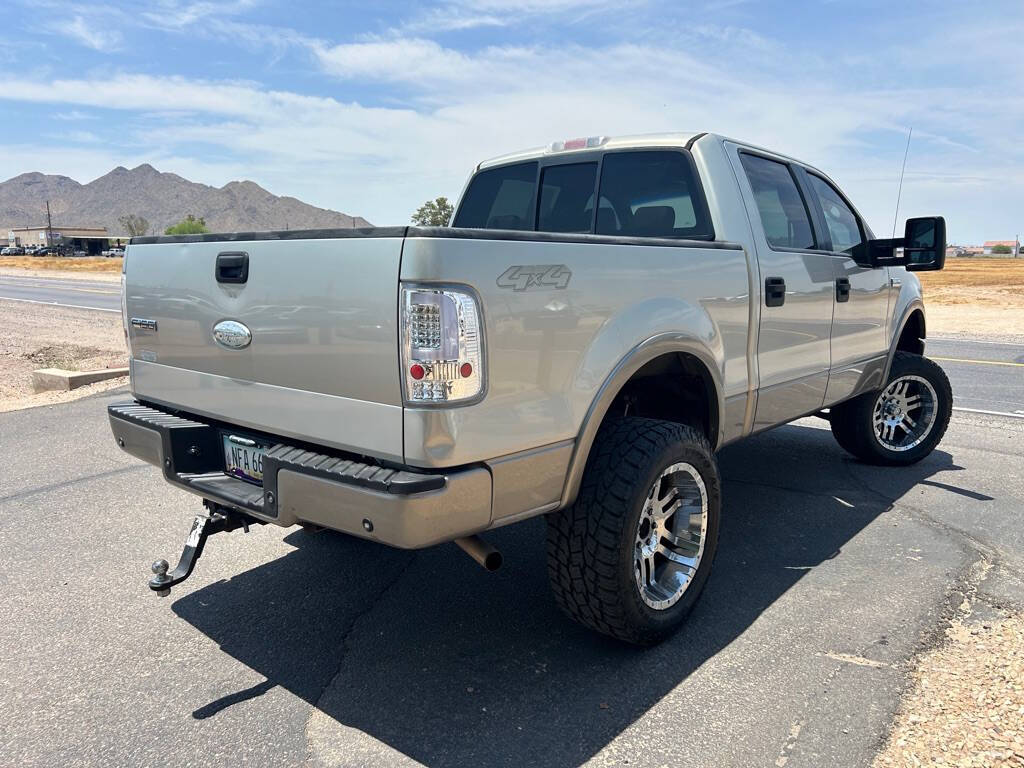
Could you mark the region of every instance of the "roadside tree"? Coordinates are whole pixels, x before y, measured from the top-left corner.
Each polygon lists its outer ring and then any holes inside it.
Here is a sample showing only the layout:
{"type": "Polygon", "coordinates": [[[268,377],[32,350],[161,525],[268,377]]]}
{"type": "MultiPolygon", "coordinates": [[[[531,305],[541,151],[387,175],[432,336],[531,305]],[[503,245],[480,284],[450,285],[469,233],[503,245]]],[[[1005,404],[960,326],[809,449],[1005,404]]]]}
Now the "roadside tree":
{"type": "Polygon", "coordinates": [[[177,235],[200,234],[209,232],[204,218],[197,218],[189,213],[186,217],[173,226],[166,228],[165,235],[177,235]]]}
{"type": "Polygon", "coordinates": [[[119,222],[129,237],[143,236],[147,234],[151,224],[144,218],[135,214],[129,214],[119,218],[119,222]]]}
{"type": "Polygon", "coordinates": [[[453,206],[446,197],[441,196],[432,201],[427,201],[412,215],[412,223],[421,226],[447,226],[454,210],[453,206]]]}

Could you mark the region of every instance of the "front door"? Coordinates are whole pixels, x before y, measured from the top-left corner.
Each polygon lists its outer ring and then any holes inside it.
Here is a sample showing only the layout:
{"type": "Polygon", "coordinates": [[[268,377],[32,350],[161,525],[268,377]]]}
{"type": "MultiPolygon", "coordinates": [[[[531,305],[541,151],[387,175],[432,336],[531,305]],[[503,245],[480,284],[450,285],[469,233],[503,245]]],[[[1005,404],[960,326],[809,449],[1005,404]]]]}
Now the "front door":
{"type": "Polygon", "coordinates": [[[734,160],[743,193],[751,221],[760,272],[761,302],[757,352],[759,383],[754,429],[760,430],[820,409],[824,400],[830,364],[830,338],[835,290],[834,257],[820,245],[812,221],[811,210],[799,185],[792,165],[786,160],[737,147],[734,160]]]}
{"type": "Polygon", "coordinates": [[[879,386],[888,349],[886,334],[890,287],[887,270],[883,267],[872,268],[858,264],[853,257],[862,253],[870,234],[848,201],[831,182],[813,171],[807,171],[803,176],[811,199],[812,210],[819,218],[822,240],[827,239],[831,251],[836,285],[836,297],[830,345],[831,369],[825,400],[826,406],[879,386]]]}

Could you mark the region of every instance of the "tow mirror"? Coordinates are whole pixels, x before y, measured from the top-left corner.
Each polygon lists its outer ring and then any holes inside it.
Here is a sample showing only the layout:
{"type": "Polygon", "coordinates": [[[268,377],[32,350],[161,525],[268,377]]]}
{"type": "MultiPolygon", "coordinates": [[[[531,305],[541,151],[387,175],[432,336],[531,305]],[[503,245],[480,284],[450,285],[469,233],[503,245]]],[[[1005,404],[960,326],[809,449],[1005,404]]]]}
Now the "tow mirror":
{"type": "Polygon", "coordinates": [[[945,221],[943,217],[922,217],[906,220],[904,238],[868,240],[867,245],[867,264],[872,267],[895,266],[903,266],[909,271],[921,271],[940,270],[944,267],[946,243],[945,221]]]}
{"type": "Polygon", "coordinates": [[[906,222],[903,250],[903,263],[908,271],[921,271],[940,270],[944,267],[946,244],[946,230],[944,217],[924,217],[911,219],[906,222]]]}

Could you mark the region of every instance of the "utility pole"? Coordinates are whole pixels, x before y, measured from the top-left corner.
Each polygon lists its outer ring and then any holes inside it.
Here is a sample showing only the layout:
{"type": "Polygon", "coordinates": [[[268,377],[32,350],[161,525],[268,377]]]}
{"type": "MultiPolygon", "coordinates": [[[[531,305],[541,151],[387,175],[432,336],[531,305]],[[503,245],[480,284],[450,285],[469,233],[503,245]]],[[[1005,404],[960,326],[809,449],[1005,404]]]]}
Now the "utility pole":
{"type": "Polygon", "coordinates": [[[48,247],[53,245],[53,241],[52,222],[51,218],[50,205],[48,200],[46,201],[47,219],[47,242],[46,244],[48,247]]]}

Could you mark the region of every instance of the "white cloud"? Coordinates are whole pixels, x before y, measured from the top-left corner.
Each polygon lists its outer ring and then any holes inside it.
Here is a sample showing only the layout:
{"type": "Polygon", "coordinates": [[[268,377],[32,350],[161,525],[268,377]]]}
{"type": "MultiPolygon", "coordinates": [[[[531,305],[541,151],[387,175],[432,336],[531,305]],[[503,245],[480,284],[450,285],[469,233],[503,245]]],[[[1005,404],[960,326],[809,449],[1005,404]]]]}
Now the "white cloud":
{"type": "Polygon", "coordinates": [[[81,111],[81,110],[74,109],[69,111],[54,113],[53,116],[57,119],[67,121],[77,121],[92,120],[99,119],[97,115],[81,111]]]}
{"type": "Polygon", "coordinates": [[[451,49],[444,48],[434,41],[421,38],[408,38],[393,40],[378,40],[329,46],[318,42],[311,45],[323,70],[339,78],[424,83],[440,80],[447,82],[475,78],[469,57],[451,49]]]}
{"type": "Polygon", "coordinates": [[[159,28],[174,29],[185,29],[201,21],[207,21],[212,18],[235,16],[256,6],[257,0],[239,0],[215,2],[182,2],[178,0],[159,0],[154,3],[155,9],[140,14],[148,23],[159,28]]]}
{"type": "Polygon", "coordinates": [[[501,27],[541,23],[551,23],[552,18],[565,17],[568,24],[574,24],[591,17],[610,12],[616,13],[620,18],[638,7],[646,4],[646,0],[520,0],[451,0],[424,8],[398,26],[404,33],[421,34],[456,31],[484,27],[501,27]]]}
{"type": "Polygon", "coordinates": [[[120,47],[123,37],[119,30],[102,19],[92,18],[79,14],[73,16],[69,19],[52,22],[48,27],[53,31],[66,36],[87,47],[97,51],[104,52],[113,51],[120,47]]]}

